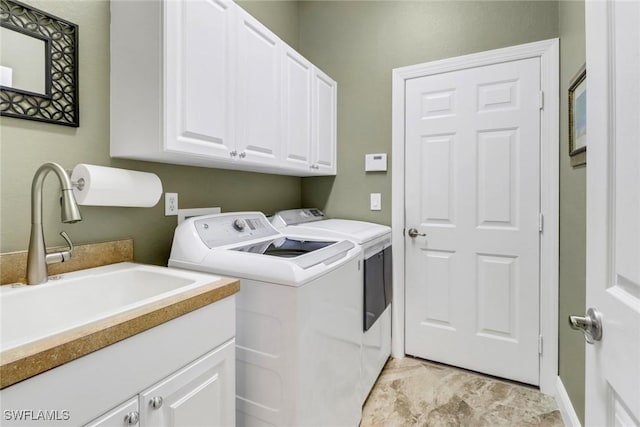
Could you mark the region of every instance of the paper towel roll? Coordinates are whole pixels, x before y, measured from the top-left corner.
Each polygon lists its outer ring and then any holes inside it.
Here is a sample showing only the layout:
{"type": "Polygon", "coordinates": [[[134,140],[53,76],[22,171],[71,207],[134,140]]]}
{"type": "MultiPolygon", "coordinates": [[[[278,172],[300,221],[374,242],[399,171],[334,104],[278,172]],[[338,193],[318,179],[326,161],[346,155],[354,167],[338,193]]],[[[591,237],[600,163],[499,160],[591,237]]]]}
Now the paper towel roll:
{"type": "Polygon", "coordinates": [[[74,186],[74,195],[79,205],[102,206],[149,207],[156,205],[162,195],[162,185],[158,176],[152,173],[141,172],[115,168],[84,164],[79,164],[74,167],[71,177],[72,182],[76,183],[84,181],[84,185],[74,186]]]}

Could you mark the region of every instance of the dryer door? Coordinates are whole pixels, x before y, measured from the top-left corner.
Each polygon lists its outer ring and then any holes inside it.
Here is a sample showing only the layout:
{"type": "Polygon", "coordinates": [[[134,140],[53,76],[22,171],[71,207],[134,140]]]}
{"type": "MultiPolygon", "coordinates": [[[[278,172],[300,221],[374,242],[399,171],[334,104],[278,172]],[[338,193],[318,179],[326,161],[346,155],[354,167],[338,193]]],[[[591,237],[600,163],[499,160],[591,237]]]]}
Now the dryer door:
{"type": "Polygon", "coordinates": [[[385,273],[384,251],[380,251],[365,260],[364,279],[364,331],[366,331],[375,323],[386,307],[384,279],[385,273]]]}

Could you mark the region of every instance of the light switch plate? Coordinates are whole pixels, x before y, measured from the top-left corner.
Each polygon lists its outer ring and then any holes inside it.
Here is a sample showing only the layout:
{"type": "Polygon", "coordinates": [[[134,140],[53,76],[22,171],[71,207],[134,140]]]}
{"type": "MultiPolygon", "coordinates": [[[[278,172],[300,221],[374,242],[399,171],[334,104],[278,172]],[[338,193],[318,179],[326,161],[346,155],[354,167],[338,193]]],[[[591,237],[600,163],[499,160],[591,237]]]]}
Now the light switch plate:
{"type": "Polygon", "coordinates": [[[370,196],[370,210],[377,211],[381,210],[381,193],[371,193],[370,196]]]}

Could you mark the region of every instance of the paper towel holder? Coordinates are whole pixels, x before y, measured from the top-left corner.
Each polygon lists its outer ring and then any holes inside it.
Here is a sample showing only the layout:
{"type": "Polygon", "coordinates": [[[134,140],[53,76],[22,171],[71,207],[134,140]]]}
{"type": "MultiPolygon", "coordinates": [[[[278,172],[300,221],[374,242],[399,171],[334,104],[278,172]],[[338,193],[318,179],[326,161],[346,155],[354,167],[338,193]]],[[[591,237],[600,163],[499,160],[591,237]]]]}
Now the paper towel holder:
{"type": "Polygon", "coordinates": [[[156,205],[162,193],[162,184],[160,178],[154,173],[89,164],[79,163],[70,170],[66,171],[69,176],[73,190],[79,205],[126,207],[152,207],[156,205]],[[115,200],[111,197],[113,194],[115,194],[115,200]],[[142,198],[137,197],[142,194],[142,198]],[[104,178],[106,173],[108,177],[104,178]]]}
{"type": "Polygon", "coordinates": [[[66,169],[66,172],[69,177],[71,184],[73,187],[78,189],[79,190],[83,190],[86,183],[83,177],[76,181],[71,180],[73,170],[71,169],[66,169]]]}

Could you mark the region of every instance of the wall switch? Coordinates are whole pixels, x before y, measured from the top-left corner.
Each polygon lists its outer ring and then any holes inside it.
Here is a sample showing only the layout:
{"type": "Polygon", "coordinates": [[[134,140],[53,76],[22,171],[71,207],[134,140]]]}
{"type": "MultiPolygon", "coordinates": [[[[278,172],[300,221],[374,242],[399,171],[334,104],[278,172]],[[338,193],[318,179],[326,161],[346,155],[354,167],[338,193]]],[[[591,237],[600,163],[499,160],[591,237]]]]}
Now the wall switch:
{"type": "Polygon", "coordinates": [[[165,193],[165,216],[173,216],[178,215],[178,193],[165,193]]]}
{"type": "Polygon", "coordinates": [[[381,210],[381,193],[371,193],[370,196],[370,210],[381,210]]]}

